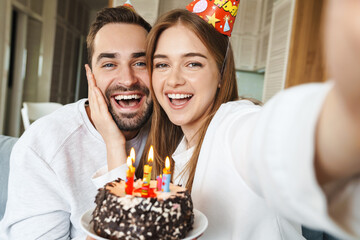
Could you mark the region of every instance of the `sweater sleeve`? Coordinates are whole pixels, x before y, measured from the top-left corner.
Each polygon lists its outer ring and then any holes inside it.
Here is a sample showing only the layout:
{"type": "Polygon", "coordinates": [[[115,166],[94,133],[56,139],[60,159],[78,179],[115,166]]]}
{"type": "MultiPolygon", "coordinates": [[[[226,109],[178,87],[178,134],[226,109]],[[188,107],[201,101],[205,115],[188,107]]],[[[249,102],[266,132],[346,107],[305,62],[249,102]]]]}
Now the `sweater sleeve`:
{"type": "Polygon", "coordinates": [[[95,172],[92,177],[92,181],[94,185],[98,188],[104,187],[103,186],[107,183],[115,180],[118,178],[120,178],[124,180],[126,179],[126,171],[128,168],[126,164],[124,164],[110,171],[108,171],[108,169],[107,165],[104,166],[95,172]]]}
{"type": "Polygon", "coordinates": [[[4,217],[1,222],[0,227],[1,234],[0,239],[70,239],[70,206],[66,203],[63,188],[52,168],[31,149],[20,140],[14,146],[10,160],[10,169],[7,206],[4,217]]]}
{"type": "Polygon", "coordinates": [[[327,186],[325,190],[320,187],[316,179],[314,163],[315,147],[315,134],[317,121],[323,103],[333,84],[312,84],[291,89],[281,93],[267,103],[259,114],[253,131],[250,138],[249,149],[245,161],[241,161],[236,164],[239,172],[252,189],[263,198],[284,217],[311,227],[321,229],[345,239],[360,238],[360,209],[358,203],[360,199],[360,190],[359,177],[339,183],[334,186],[327,186]]]}

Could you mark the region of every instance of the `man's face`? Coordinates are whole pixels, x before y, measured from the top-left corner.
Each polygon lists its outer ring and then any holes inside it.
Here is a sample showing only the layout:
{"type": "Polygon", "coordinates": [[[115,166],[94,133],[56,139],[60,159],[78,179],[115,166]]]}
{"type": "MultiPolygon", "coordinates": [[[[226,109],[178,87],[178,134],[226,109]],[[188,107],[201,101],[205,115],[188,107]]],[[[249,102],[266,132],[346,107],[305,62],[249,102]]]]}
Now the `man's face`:
{"type": "Polygon", "coordinates": [[[114,23],[103,26],[96,35],[94,41],[94,53],[92,57],[92,70],[96,80],[96,83],[104,95],[108,104],[109,110],[119,128],[124,131],[132,131],[140,129],[150,117],[152,112],[152,101],[149,89],[149,77],[145,63],[145,40],[148,32],[140,26],[133,24],[114,23]]]}

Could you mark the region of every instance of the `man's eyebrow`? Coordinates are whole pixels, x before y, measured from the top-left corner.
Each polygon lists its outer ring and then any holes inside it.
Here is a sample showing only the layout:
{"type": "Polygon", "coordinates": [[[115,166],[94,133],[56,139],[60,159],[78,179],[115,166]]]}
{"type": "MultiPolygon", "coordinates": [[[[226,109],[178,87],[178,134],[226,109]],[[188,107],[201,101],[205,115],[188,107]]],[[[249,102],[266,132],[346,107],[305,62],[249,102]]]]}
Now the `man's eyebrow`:
{"type": "Polygon", "coordinates": [[[96,64],[97,63],[103,58],[116,58],[118,54],[116,53],[100,53],[98,57],[97,58],[96,64]]]}
{"type": "MultiPolygon", "coordinates": [[[[98,57],[97,58],[96,63],[98,63],[101,59],[105,58],[109,58],[111,59],[119,57],[119,54],[117,53],[100,53],[98,57]]],[[[131,55],[133,59],[134,58],[139,58],[145,56],[145,52],[136,52],[131,55]]]]}
{"type": "Polygon", "coordinates": [[[137,52],[132,54],[132,58],[137,58],[144,57],[145,56],[145,52],[137,52]]]}

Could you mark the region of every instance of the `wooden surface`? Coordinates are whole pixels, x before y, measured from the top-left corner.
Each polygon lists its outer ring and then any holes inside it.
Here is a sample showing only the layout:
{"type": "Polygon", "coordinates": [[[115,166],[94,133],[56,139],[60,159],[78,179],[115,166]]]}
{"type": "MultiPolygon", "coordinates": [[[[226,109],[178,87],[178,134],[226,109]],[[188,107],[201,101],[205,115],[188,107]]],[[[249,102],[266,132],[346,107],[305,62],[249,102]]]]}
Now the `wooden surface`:
{"type": "Polygon", "coordinates": [[[292,36],[291,40],[285,89],[286,88],[303,83],[314,82],[321,82],[327,79],[323,57],[322,26],[323,10],[326,0],[297,0],[296,3],[294,16],[292,36]]]}

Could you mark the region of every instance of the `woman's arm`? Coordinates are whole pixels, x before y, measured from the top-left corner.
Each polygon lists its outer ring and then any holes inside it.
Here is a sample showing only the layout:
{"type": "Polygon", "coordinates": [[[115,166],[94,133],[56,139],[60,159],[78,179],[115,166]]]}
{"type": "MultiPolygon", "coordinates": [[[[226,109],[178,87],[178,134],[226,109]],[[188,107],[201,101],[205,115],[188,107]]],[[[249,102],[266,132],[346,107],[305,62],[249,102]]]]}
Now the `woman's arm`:
{"type": "Polygon", "coordinates": [[[324,104],[318,123],[316,134],[316,168],[318,181],[322,184],[336,180],[349,177],[360,173],[360,70],[359,66],[360,60],[360,2],[355,0],[345,1],[341,1],[331,0],[327,5],[326,11],[325,34],[326,59],[330,76],[334,79],[335,83],[334,89],[329,94],[324,104]]]}
{"type": "Polygon", "coordinates": [[[99,88],[96,86],[96,82],[94,76],[91,71],[90,67],[86,64],[85,66],[89,89],[88,88],[90,112],[90,118],[93,124],[99,132],[103,138],[105,142],[107,151],[107,157],[108,169],[109,171],[118,167],[126,163],[127,156],[125,146],[126,140],[124,136],[120,130],[117,126],[109,112],[105,99],[99,88]]]}
{"type": "MultiPolygon", "coordinates": [[[[359,109],[353,108],[351,106],[353,101],[360,103],[360,101],[355,98],[346,100],[343,96],[346,92],[342,93],[337,85],[346,84],[339,81],[337,81],[335,87],[329,94],[324,104],[319,120],[316,132],[316,142],[315,163],[317,179],[321,185],[338,180],[345,179],[360,173],[360,116],[359,109]]],[[[358,86],[359,92],[360,96],[360,89],[358,86]]],[[[354,81],[354,88],[356,84],[354,81]]]]}

